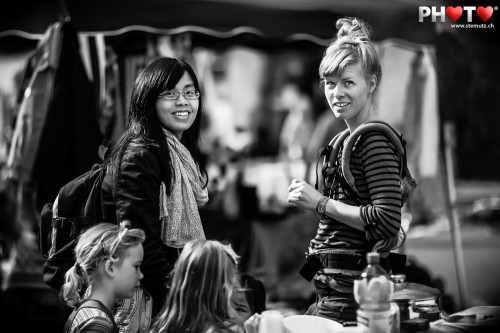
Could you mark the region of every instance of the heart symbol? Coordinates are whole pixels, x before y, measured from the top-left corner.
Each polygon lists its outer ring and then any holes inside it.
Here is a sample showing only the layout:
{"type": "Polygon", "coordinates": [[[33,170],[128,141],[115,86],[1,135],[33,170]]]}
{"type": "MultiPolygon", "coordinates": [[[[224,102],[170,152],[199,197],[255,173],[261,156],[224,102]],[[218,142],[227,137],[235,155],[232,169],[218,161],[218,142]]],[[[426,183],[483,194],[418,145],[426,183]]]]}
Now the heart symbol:
{"type": "Polygon", "coordinates": [[[446,13],[449,18],[454,22],[456,22],[463,12],[463,10],[461,6],[454,7],[450,6],[449,5],[446,9],[446,13]]]}
{"type": "Polygon", "coordinates": [[[484,22],[488,21],[488,19],[492,16],[493,12],[493,8],[490,6],[486,7],[480,6],[476,9],[476,12],[480,19],[484,22]]]}

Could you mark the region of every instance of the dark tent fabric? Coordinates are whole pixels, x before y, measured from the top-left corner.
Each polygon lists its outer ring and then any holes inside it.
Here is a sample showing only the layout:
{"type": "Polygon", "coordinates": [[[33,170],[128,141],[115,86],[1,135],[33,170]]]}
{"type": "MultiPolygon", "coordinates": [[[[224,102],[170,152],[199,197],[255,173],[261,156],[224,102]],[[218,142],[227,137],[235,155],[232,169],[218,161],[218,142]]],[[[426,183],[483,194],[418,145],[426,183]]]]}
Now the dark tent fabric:
{"type": "Polygon", "coordinates": [[[34,176],[38,183],[39,188],[36,205],[40,208],[46,202],[53,200],[60,186],[89,169],[93,163],[98,161],[97,150],[102,141],[97,119],[97,107],[96,100],[88,96],[94,96],[92,85],[88,80],[78,50],[78,44],[75,31],[71,25],[65,25],[61,28],[63,32],[59,68],[55,78],[55,89],[52,96],[51,104],[44,129],[41,138],[34,169],[34,176]]]}
{"type": "Polygon", "coordinates": [[[36,205],[39,210],[47,202],[53,202],[61,186],[89,169],[93,163],[98,162],[98,149],[102,141],[97,119],[97,104],[92,86],[88,79],[80,56],[76,30],[69,24],[55,24],[46,35],[46,39],[42,40],[29,59],[23,79],[23,90],[21,94],[24,98],[20,104],[21,111],[18,117],[14,136],[18,137],[11,150],[10,167],[20,172],[20,180],[29,184],[33,181],[36,186],[36,205]]]}
{"type": "Polygon", "coordinates": [[[327,44],[335,32],[335,22],[341,16],[357,16],[368,20],[374,28],[374,39],[401,38],[418,43],[432,43],[436,35],[433,24],[421,25],[418,21],[418,7],[422,5],[439,5],[439,1],[382,0],[375,2],[367,0],[311,0],[307,1],[291,0],[268,1],[258,0],[140,0],[68,0],[64,1],[52,0],[18,0],[10,3],[8,9],[0,10],[0,31],[18,30],[39,35],[52,23],[70,15],[72,23],[79,32],[110,32],[132,26],[144,26],[164,29],[166,33],[173,34],[185,31],[190,31],[207,38],[200,38],[199,44],[210,44],[214,42],[214,37],[218,39],[246,33],[252,35],[265,45],[259,45],[270,48],[299,40],[305,40],[327,44]],[[65,15],[64,7],[68,8],[65,15]]]}

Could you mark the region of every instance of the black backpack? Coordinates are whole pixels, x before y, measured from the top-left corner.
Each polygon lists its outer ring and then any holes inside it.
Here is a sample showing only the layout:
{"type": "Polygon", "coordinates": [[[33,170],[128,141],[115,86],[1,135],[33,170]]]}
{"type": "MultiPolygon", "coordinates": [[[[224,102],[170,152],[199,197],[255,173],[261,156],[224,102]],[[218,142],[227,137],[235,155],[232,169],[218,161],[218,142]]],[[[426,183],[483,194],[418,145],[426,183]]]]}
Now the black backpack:
{"type": "MultiPolygon", "coordinates": [[[[370,121],[361,125],[351,134],[348,128],[336,135],[326,147],[321,150],[320,157],[324,156],[323,168],[322,172],[323,178],[333,173],[335,181],[340,183],[348,198],[354,201],[355,205],[364,205],[356,188],[350,166],[350,159],[354,145],[358,138],[363,134],[374,131],[381,133],[387,137],[394,146],[398,155],[400,162],[400,182],[402,198],[402,205],[409,200],[417,186],[417,182],[412,176],[408,167],[407,162],[406,142],[401,133],[393,126],[383,121],[370,121]],[[336,161],[338,154],[342,148],[342,157],[339,165],[336,161]]],[[[397,274],[403,272],[406,262],[406,256],[398,253],[390,252],[390,265],[393,273],[397,274]]],[[[316,189],[318,189],[319,179],[318,174],[316,174],[316,189]]],[[[404,231],[401,227],[402,238],[406,238],[404,231]]]]}
{"type": "MultiPolygon", "coordinates": [[[[348,128],[338,134],[331,140],[330,144],[323,149],[320,156],[326,156],[323,165],[323,177],[327,176],[327,169],[332,168],[330,172],[335,172],[335,178],[346,192],[347,196],[358,205],[362,205],[359,193],[356,188],[350,166],[350,159],[353,147],[358,138],[365,133],[374,131],[379,132],[386,136],[396,149],[400,162],[400,181],[403,204],[408,201],[417,186],[417,182],[412,176],[408,167],[407,162],[406,142],[400,132],[393,126],[383,121],[370,121],[361,125],[351,134],[348,128]],[[342,148],[342,159],[340,165],[337,165],[336,160],[338,153],[342,148]]],[[[316,189],[318,189],[319,176],[316,176],[316,189]]]]}
{"type": "Polygon", "coordinates": [[[92,169],[69,182],[60,189],[58,196],[57,217],[53,217],[53,203],[46,203],[42,210],[37,239],[39,250],[45,260],[43,271],[43,279],[46,284],[59,291],[64,283],[64,276],[67,271],[75,262],[74,251],[79,235],[85,230],[94,225],[105,221],[102,208],[101,191],[103,180],[106,173],[106,167],[102,164],[94,164],[92,169]]]}

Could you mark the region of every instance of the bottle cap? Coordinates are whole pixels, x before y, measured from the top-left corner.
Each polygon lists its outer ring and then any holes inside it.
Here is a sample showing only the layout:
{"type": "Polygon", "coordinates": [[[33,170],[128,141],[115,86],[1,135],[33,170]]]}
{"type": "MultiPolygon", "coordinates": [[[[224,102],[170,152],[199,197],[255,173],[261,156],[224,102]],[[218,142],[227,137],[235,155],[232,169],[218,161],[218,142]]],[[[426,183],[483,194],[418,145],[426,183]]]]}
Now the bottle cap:
{"type": "Polygon", "coordinates": [[[367,254],[367,260],[368,264],[378,264],[380,262],[380,258],[379,253],[375,252],[370,252],[368,253],[367,254]]]}

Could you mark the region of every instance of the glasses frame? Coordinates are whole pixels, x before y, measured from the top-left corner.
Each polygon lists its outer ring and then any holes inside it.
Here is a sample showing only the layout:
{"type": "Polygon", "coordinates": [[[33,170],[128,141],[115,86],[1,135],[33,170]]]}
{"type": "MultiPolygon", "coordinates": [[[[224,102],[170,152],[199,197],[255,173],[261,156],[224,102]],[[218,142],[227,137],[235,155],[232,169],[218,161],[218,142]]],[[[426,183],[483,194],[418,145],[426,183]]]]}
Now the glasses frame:
{"type": "Polygon", "coordinates": [[[170,90],[163,93],[158,96],[158,97],[163,99],[164,100],[171,101],[178,100],[181,94],[182,94],[183,97],[188,100],[198,100],[200,96],[200,92],[194,89],[189,89],[191,90],[184,91],[170,90]],[[175,98],[165,98],[165,93],[173,93],[175,94],[175,98]],[[195,98],[191,98],[185,95],[189,92],[195,92],[195,98]]]}

